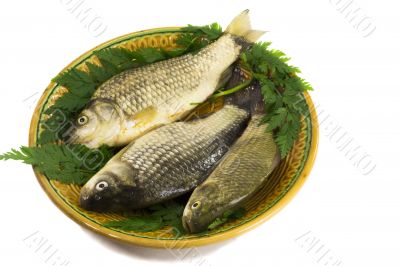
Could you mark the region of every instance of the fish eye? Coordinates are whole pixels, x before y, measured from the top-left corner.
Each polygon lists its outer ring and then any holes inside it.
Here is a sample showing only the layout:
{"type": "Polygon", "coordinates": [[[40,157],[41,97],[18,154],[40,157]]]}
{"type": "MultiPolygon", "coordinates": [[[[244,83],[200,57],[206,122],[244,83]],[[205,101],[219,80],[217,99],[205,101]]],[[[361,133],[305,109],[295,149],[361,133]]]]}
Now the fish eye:
{"type": "Polygon", "coordinates": [[[88,121],[89,120],[87,116],[85,115],[80,115],[82,116],[78,117],[77,121],[78,125],[85,125],[88,121]]]}
{"type": "Polygon", "coordinates": [[[101,191],[108,187],[108,183],[105,181],[100,181],[100,182],[96,184],[96,190],[101,191]]]}
{"type": "Polygon", "coordinates": [[[197,209],[200,205],[200,201],[197,201],[193,203],[191,207],[193,209],[197,209]]]}

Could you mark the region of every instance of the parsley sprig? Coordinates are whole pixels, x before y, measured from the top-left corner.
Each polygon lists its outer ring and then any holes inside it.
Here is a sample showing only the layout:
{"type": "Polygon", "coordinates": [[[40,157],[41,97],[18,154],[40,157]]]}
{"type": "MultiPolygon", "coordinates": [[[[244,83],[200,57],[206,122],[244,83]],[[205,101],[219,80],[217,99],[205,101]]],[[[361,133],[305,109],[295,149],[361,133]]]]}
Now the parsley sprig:
{"type": "MultiPolygon", "coordinates": [[[[74,68],[65,71],[54,78],[52,81],[68,89],[57,101],[43,112],[48,116],[40,121],[41,132],[37,142],[38,147],[21,147],[20,150],[13,149],[9,152],[0,155],[0,160],[20,160],[25,163],[33,165],[36,170],[44,174],[47,178],[66,183],[83,184],[93,175],[115,154],[116,150],[105,147],[94,150],[78,144],[71,145],[62,144],[63,137],[69,129],[68,125],[85,106],[97,88],[104,82],[113,76],[128,69],[141,66],[187,53],[195,53],[221,36],[223,32],[219,24],[215,23],[205,26],[188,26],[183,28],[176,42],[178,47],[171,50],[167,50],[156,48],[142,48],[135,51],[114,47],[107,48],[93,52],[99,63],[85,63],[87,71],[74,68]],[[98,160],[93,160],[93,156],[99,156],[98,160]]],[[[299,69],[287,64],[289,58],[281,51],[270,49],[270,43],[257,43],[241,55],[241,65],[252,73],[252,79],[260,83],[264,100],[266,112],[263,122],[269,124],[268,130],[274,132],[275,139],[283,156],[288,154],[299,134],[301,117],[309,111],[302,96],[303,92],[312,88],[309,84],[297,76],[299,69]]],[[[150,207],[145,216],[130,216],[126,219],[107,223],[106,226],[123,230],[146,231],[152,231],[157,230],[167,225],[173,226],[178,234],[182,233],[181,217],[184,205],[175,202],[168,202],[150,207]]],[[[210,225],[209,229],[213,229],[222,224],[235,218],[240,217],[240,213],[226,213],[222,218],[218,218],[210,225]]],[[[231,93],[244,86],[240,86],[231,90],[217,92],[212,98],[218,97],[231,93]]]]}
{"type": "Polygon", "coordinates": [[[217,39],[223,34],[222,27],[217,23],[211,23],[213,24],[202,26],[194,26],[189,24],[188,26],[182,29],[183,33],[179,37],[176,42],[180,46],[179,50],[182,53],[195,53],[201,49],[217,39]]]}
{"type": "MultiPolygon", "coordinates": [[[[148,232],[158,230],[168,226],[172,228],[171,233],[177,237],[184,236],[186,232],[182,224],[182,215],[187,201],[171,200],[166,202],[153,205],[144,210],[144,214],[134,215],[127,215],[127,218],[108,222],[104,224],[107,227],[113,228],[125,231],[148,232]]],[[[221,217],[214,220],[208,227],[206,231],[215,229],[223,224],[240,218],[244,216],[247,211],[243,208],[240,208],[226,211],[221,217]]]]}
{"type": "Polygon", "coordinates": [[[178,237],[184,234],[184,231],[181,220],[183,212],[185,205],[176,201],[171,200],[167,202],[163,203],[156,204],[145,209],[145,214],[138,216],[131,216],[121,220],[113,221],[108,222],[104,224],[105,226],[122,230],[127,231],[147,232],[151,231],[155,231],[160,229],[166,226],[171,226],[172,228],[171,233],[178,237]]]}
{"type": "Polygon", "coordinates": [[[104,165],[113,155],[110,149],[104,146],[94,150],[90,149],[83,145],[77,144],[60,145],[52,144],[46,144],[39,147],[29,147],[21,146],[20,150],[12,149],[10,152],[0,155],[0,160],[19,160],[24,163],[33,165],[37,171],[42,173],[51,180],[56,180],[65,183],[70,183],[82,185],[88,181],[88,179],[101,169],[104,165]]]}
{"type": "Polygon", "coordinates": [[[251,71],[253,78],[257,80],[261,86],[261,90],[264,100],[266,114],[263,118],[263,123],[269,123],[267,130],[274,132],[274,138],[279,148],[282,157],[286,156],[290,151],[299,135],[302,116],[308,115],[308,108],[302,93],[313,88],[308,83],[296,75],[301,72],[299,69],[288,64],[289,59],[283,52],[269,48],[271,44],[270,42],[255,43],[248,51],[241,54],[241,65],[251,71]]]}
{"type": "Polygon", "coordinates": [[[99,65],[89,62],[85,63],[87,72],[73,67],[57,75],[52,81],[66,88],[68,90],[57,101],[43,112],[48,116],[40,122],[41,132],[37,141],[38,147],[21,147],[19,151],[14,149],[0,156],[0,160],[20,160],[25,163],[33,165],[37,171],[44,173],[48,178],[67,183],[84,184],[99,168],[87,169],[78,158],[82,158],[81,154],[95,154],[99,152],[104,155],[104,164],[114,154],[114,150],[106,147],[93,150],[81,145],[64,145],[62,141],[67,135],[73,120],[76,116],[85,106],[97,88],[104,82],[113,76],[128,69],[142,66],[179,55],[188,52],[195,52],[202,48],[222,34],[221,27],[215,23],[208,26],[190,26],[183,28],[183,33],[176,39],[179,47],[171,51],[157,48],[143,48],[133,51],[124,48],[112,47],[94,51],[93,55],[98,59],[99,65]]]}
{"type": "Polygon", "coordinates": [[[245,208],[240,208],[233,210],[229,210],[225,212],[222,216],[216,219],[208,226],[208,230],[212,230],[218,227],[227,222],[234,221],[232,220],[238,219],[244,216],[246,212],[245,208]]]}

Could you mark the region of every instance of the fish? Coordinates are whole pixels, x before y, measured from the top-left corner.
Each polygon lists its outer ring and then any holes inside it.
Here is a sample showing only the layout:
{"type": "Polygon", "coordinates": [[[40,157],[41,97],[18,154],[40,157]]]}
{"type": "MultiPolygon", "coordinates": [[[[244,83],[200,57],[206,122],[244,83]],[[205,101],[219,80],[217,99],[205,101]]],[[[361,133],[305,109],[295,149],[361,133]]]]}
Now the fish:
{"type": "Polygon", "coordinates": [[[279,152],[271,133],[266,133],[267,124],[261,124],[263,114],[254,114],[245,130],[238,140],[231,147],[219,164],[206,180],[195,189],[191,195],[185,207],[182,217],[182,223],[186,231],[190,233],[198,233],[206,230],[211,223],[228,212],[238,208],[257,191],[264,183],[272,171],[278,164],[280,160],[279,152]]]}
{"type": "Polygon", "coordinates": [[[204,181],[233,143],[244,130],[248,122],[250,115],[248,111],[231,104],[226,104],[219,110],[205,118],[194,119],[186,122],[176,122],[165,125],[154,130],[133,141],[118,153],[97,173],[81,188],[79,203],[82,208],[93,211],[121,211],[139,209],[176,197],[193,190],[199,184],[204,181]]]}
{"type": "Polygon", "coordinates": [[[231,65],[238,59],[239,55],[260,37],[265,32],[251,29],[249,11],[245,10],[233,19],[221,37],[194,54],[190,53],[144,66],[127,70],[112,77],[97,88],[86,107],[78,116],[68,136],[69,142],[83,144],[91,148],[96,148],[104,144],[113,147],[127,145],[133,140],[158,127],[182,119],[195,107],[194,103],[203,102],[227,80],[231,74],[231,65]]]}

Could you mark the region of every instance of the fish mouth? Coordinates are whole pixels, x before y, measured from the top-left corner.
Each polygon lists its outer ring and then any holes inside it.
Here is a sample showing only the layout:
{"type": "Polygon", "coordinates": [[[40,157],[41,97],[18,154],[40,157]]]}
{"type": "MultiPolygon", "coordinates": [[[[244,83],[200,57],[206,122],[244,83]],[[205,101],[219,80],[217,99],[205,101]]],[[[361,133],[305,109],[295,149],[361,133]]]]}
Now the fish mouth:
{"type": "Polygon", "coordinates": [[[81,191],[79,199],[79,204],[83,209],[88,210],[93,210],[94,208],[94,203],[92,198],[88,192],[88,191],[83,188],[81,191]]]}
{"type": "Polygon", "coordinates": [[[89,201],[85,198],[81,196],[79,200],[79,204],[83,209],[90,210],[90,206],[89,201]]]}
{"type": "Polygon", "coordinates": [[[102,204],[98,201],[101,199],[97,196],[97,200],[96,198],[96,194],[95,197],[90,196],[81,194],[80,197],[79,201],[79,205],[84,209],[88,211],[90,211],[103,212],[108,210],[106,205],[102,204]]]}
{"type": "Polygon", "coordinates": [[[59,131],[55,132],[55,135],[60,139],[64,141],[65,143],[70,144],[76,143],[79,142],[79,137],[77,133],[77,129],[76,125],[72,123],[73,124],[64,125],[59,131]]]}
{"type": "Polygon", "coordinates": [[[189,233],[198,233],[204,230],[205,228],[198,223],[191,221],[191,219],[187,217],[184,216],[182,220],[182,224],[185,230],[189,233]]]}
{"type": "Polygon", "coordinates": [[[192,229],[191,225],[185,217],[182,219],[182,224],[184,229],[185,229],[186,232],[191,233],[192,233],[192,229]]]}
{"type": "Polygon", "coordinates": [[[98,147],[94,141],[87,140],[79,136],[76,129],[72,129],[69,134],[64,137],[63,139],[66,144],[81,144],[86,146],[89,148],[93,149],[98,147]]]}
{"type": "Polygon", "coordinates": [[[190,224],[185,217],[183,217],[182,222],[182,224],[185,230],[186,231],[190,233],[191,232],[190,225],[190,224]]]}
{"type": "Polygon", "coordinates": [[[101,200],[101,197],[98,195],[94,195],[88,190],[84,188],[82,188],[79,199],[79,205],[84,209],[90,211],[100,211],[102,210],[101,206],[103,205],[100,200],[101,200]]]}
{"type": "Polygon", "coordinates": [[[91,145],[90,141],[85,138],[81,136],[80,136],[78,128],[75,124],[73,124],[64,132],[60,139],[61,139],[67,144],[80,144],[88,146],[90,149],[90,143],[91,145]]]}

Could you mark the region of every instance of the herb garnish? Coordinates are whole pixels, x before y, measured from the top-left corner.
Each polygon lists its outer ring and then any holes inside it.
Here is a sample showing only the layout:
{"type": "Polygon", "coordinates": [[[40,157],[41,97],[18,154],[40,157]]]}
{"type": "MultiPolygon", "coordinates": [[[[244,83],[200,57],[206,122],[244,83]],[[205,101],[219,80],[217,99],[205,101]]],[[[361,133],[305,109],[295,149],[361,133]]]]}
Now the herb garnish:
{"type": "MultiPolygon", "coordinates": [[[[38,147],[21,147],[19,152],[15,149],[0,156],[0,160],[6,160],[10,159],[21,160],[25,163],[33,165],[37,171],[44,173],[48,178],[67,183],[82,184],[96,172],[84,168],[79,160],[70,151],[76,149],[69,149],[61,142],[68,131],[72,121],[75,117],[85,106],[97,88],[105,81],[113,76],[126,70],[173,57],[186,52],[195,52],[202,48],[222,34],[221,27],[215,23],[208,26],[197,27],[191,25],[182,29],[183,33],[178,37],[177,42],[180,47],[170,51],[157,48],[143,48],[133,51],[127,49],[112,47],[92,52],[101,64],[85,63],[88,71],[79,70],[75,68],[64,71],[51,80],[68,89],[55,103],[44,111],[48,118],[40,121],[42,130],[37,141],[38,147]]],[[[102,163],[103,166],[113,154],[113,150],[105,147],[99,150],[82,146],[86,154],[102,153],[106,154],[102,163]]]]}
{"type": "Polygon", "coordinates": [[[221,26],[217,23],[211,23],[213,24],[202,26],[197,26],[189,25],[186,27],[181,29],[183,32],[175,42],[181,47],[177,49],[181,54],[186,53],[196,53],[202,48],[206,46],[217,39],[223,34],[221,26]]]}
{"type": "Polygon", "coordinates": [[[139,216],[133,216],[122,220],[112,221],[105,223],[104,226],[119,229],[126,231],[132,231],[145,232],[158,230],[166,226],[172,226],[173,230],[171,231],[174,235],[178,237],[184,234],[184,230],[181,222],[183,211],[185,206],[173,200],[167,202],[154,205],[147,208],[146,211],[149,213],[139,216]]]}
{"type": "MultiPolygon", "coordinates": [[[[104,224],[107,227],[128,231],[146,232],[155,231],[167,226],[171,226],[172,228],[171,233],[175,235],[175,237],[179,237],[185,234],[186,232],[183,227],[182,222],[182,215],[186,204],[178,201],[171,200],[166,202],[157,204],[149,207],[144,210],[146,213],[139,216],[129,216],[128,214],[126,219],[111,221],[104,224]]],[[[238,208],[238,209],[226,211],[222,217],[216,219],[208,226],[207,230],[212,230],[227,222],[229,222],[244,216],[247,211],[243,208],[238,208]]]]}
{"type": "Polygon", "coordinates": [[[269,124],[267,131],[273,131],[275,140],[279,148],[282,157],[286,156],[290,151],[299,135],[302,116],[308,114],[308,108],[306,103],[301,94],[308,90],[312,90],[311,85],[296,75],[301,71],[297,68],[286,64],[289,59],[284,53],[278,50],[269,49],[270,42],[255,43],[248,51],[241,54],[241,65],[251,71],[253,78],[257,80],[261,86],[261,90],[264,100],[266,114],[261,122],[269,124]]]}
{"type": "MultiPolygon", "coordinates": [[[[85,146],[77,144],[62,144],[63,136],[68,130],[67,121],[72,121],[75,117],[85,106],[96,89],[104,82],[113,76],[128,69],[141,66],[187,53],[195,53],[218,38],[223,34],[221,26],[216,23],[200,27],[190,25],[181,29],[182,33],[176,41],[178,48],[167,50],[156,48],[143,48],[133,51],[127,49],[111,47],[93,52],[99,63],[85,63],[87,71],[80,70],[75,68],[67,70],[55,77],[53,81],[69,90],[54,102],[55,103],[43,112],[48,117],[39,122],[42,130],[37,141],[37,147],[21,147],[19,151],[14,149],[0,156],[0,160],[19,160],[34,166],[36,170],[44,174],[47,178],[65,183],[83,184],[93,175],[115,154],[115,150],[104,146],[98,149],[90,149],[85,146]],[[88,160],[92,164],[85,164],[84,158],[92,158],[89,156],[98,156],[103,160],[94,160],[98,164],[93,164],[93,160],[88,160]]],[[[242,66],[252,73],[251,82],[255,80],[260,83],[267,113],[262,121],[269,124],[268,130],[273,132],[282,157],[288,154],[299,134],[301,116],[306,114],[308,110],[307,106],[301,95],[304,91],[312,89],[310,85],[296,75],[300,69],[288,65],[286,55],[278,50],[269,49],[270,43],[257,43],[241,55],[240,60],[242,66]]],[[[183,231],[181,221],[184,205],[172,201],[156,205],[148,208],[148,214],[141,216],[133,216],[123,220],[108,222],[106,226],[123,230],[146,231],[154,231],[168,225],[174,226],[176,233],[181,235],[183,231]]],[[[243,212],[226,212],[222,218],[218,218],[209,226],[210,230],[228,221],[242,216],[243,212]]],[[[230,90],[218,91],[211,97],[212,99],[229,94],[244,87],[240,85],[230,90]]],[[[246,81],[247,86],[251,81],[246,81]]]]}
{"type": "Polygon", "coordinates": [[[236,219],[238,219],[244,216],[246,212],[247,211],[243,208],[239,208],[235,210],[229,210],[225,212],[222,216],[214,220],[208,227],[209,230],[212,230],[227,222],[232,221],[236,219]]]}
{"type": "Polygon", "coordinates": [[[42,173],[51,180],[56,180],[67,184],[71,183],[81,185],[85,184],[91,176],[92,176],[101,169],[106,162],[114,155],[109,148],[103,146],[96,150],[92,150],[83,145],[77,144],[60,145],[52,144],[45,144],[39,147],[27,147],[23,146],[18,150],[14,149],[0,156],[0,160],[20,160],[24,163],[33,165],[37,171],[42,173]]]}

